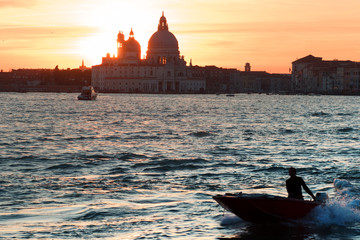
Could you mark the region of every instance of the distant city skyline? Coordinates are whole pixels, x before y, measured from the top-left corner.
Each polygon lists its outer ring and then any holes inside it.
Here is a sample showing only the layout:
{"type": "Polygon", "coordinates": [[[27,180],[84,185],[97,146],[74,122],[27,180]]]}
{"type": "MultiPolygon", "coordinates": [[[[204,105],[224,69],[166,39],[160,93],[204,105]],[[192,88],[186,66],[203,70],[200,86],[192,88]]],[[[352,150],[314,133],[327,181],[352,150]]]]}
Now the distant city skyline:
{"type": "Polygon", "coordinates": [[[188,63],[192,60],[192,64],[202,66],[209,65],[244,70],[245,63],[250,61],[253,71],[265,71],[273,73],[288,73],[293,61],[309,54],[327,59],[334,59],[360,61],[359,31],[360,19],[358,12],[360,2],[356,0],[332,1],[321,0],[317,1],[304,0],[299,2],[278,0],[203,1],[199,0],[187,1],[154,1],[136,0],[131,2],[123,1],[68,1],[18,0],[12,1],[0,0],[0,69],[5,70],[23,68],[53,68],[57,65],[61,68],[77,68],[83,59],[87,67],[98,64],[107,53],[116,54],[116,34],[122,30],[126,37],[132,28],[141,46],[142,55],[146,54],[148,41],[155,29],[159,14],[164,11],[170,26],[169,30],[176,35],[181,47],[180,51],[188,63]]]}

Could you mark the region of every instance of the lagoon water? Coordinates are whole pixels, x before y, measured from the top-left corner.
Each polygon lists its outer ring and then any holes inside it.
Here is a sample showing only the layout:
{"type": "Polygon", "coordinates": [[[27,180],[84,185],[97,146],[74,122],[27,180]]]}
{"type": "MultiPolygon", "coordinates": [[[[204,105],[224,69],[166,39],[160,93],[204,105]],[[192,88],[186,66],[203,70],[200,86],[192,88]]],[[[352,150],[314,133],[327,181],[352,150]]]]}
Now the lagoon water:
{"type": "Polygon", "coordinates": [[[360,239],[360,97],[348,96],[292,96],[239,94],[232,97],[209,95],[160,95],[100,94],[96,101],[76,101],[77,94],[41,93],[0,93],[0,239],[232,239],[360,239]],[[213,195],[229,192],[264,193],[286,196],[285,182],[289,166],[294,166],[313,192],[326,192],[330,199],[327,207],[316,210],[307,220],[291,223],[258,225],[245,222],[224,210],[211,199],[213,195]]]}

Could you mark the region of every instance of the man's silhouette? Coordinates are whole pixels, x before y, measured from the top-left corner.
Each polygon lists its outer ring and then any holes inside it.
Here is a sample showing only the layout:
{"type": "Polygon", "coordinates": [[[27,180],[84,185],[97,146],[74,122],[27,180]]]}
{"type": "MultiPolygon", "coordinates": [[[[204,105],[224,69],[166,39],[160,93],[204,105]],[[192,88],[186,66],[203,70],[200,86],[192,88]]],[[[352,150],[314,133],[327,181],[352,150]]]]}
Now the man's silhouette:
{"type": "Polygon", "coordinates": [[[290,169],[289,167],[289,172],[290,178],[286,180],[286,186],[288,194],[288,198],[301,199],[303,199],[301,187],[303,187],[306,192],[315,200],[316,199],[312,192],[311,191],[306,185],[304,181],[301,177],[296,176],[296,169],[292,167],[290,169]]]}

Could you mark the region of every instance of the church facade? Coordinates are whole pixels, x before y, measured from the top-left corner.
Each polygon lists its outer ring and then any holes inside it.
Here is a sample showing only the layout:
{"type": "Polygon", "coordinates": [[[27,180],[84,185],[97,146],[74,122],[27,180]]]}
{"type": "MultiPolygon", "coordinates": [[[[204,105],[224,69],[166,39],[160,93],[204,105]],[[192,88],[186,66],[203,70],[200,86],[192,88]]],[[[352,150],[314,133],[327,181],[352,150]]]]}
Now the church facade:
{"type": "Polygon", "coordinates": [[[117,37],[117,56],[112,57],[108,54],[102,58],[102,63],[92,67],[92,84],[97,91],[101,92],[140,93],[201,93],[205,91],[206,87],[206,82],[204,78],[192,74],[192,66],[187,66],[183,56],[180,56],[179,47],[177,39],[169,30],[166,18],[163,13],[159,20],[158,29],[151,37],[148,42],[148,48],[145,59],[141,59],[141,47],[135,37],[132,29],[126,41],[124,34],[120,31],[117,37]]]}

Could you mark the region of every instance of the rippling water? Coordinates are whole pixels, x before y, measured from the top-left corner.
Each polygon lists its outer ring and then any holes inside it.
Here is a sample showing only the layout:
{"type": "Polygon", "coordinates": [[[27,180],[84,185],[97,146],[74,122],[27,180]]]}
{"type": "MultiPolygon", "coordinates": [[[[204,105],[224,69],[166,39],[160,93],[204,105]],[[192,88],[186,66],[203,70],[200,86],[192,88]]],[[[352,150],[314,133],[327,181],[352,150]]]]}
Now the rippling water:
{"type": "Polygon", "coordinates": [[[76,101],[76,94],[30,93],[0,93],[1,114],[0,119],[0,238],[33,239],[209,239],[229,238],[248,239],[267,239],[272,236],[276,239],[357,239],[360,234],[360,170],[359,166],[360,146],[360,98],[345,96],[306,96],[238,95],[232,97],[209,95],[147,95],[101,94],[96,101],[76,101]],[[330,196],[329,206],[316,212],[310,221],[293,224],[256,225],[245,222],[226,212],[211,199],[212,195],[230,192],[266,193],[286,196],[285,183],[288,166],[294,166],[313,192],[324,191],[330,196]]]}

